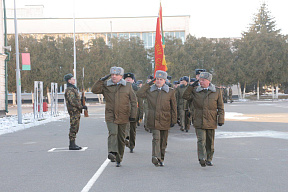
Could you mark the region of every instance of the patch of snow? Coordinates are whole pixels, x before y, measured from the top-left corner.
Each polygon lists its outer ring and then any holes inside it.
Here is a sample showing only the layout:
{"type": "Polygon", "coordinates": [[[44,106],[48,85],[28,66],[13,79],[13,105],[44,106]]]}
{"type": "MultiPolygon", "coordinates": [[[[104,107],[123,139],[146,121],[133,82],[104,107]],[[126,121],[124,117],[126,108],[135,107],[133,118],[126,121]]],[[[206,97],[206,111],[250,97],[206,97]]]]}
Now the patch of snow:
{"type": "Polygon", "coordinates": [[[231,119],[242,120],[251,118],[253,117],[241,117],[245,114],[234,112],[225,112],[225,119],[231,119]]]}
{"type": "Polygon", "coordinates": [[[264,131],[248,132],[217,132],[215,133],[217,138],[235,138],[252,137],[264,137],[271,138],[284,139],[288,140],[288,132],[283,132],[267,130],[268,131],[264,131]]]}
{"type": "Polygon", "coordinates": [[[51,112],[43,112],[43,119],[39,120],[35,120],[34,117],[34,113],[28,113],[22,114],[22,124],[18,124],[18,116],[16,115],[8,116],[1,118],[0,119],[0,135],[1,135],[18,131],[32,127],[44,124],[55,121],[61,120],[61,119],[69,117],[68,113],[66,113],[63,111],[58,111],[58,115],[56,116],[51,116],[51,112]]]}

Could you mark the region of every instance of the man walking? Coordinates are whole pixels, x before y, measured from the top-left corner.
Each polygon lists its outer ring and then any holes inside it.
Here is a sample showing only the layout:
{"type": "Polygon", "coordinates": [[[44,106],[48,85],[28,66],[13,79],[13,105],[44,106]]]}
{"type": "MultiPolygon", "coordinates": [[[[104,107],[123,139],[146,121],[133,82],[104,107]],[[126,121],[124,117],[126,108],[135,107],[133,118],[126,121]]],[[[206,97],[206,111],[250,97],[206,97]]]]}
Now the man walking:
{"type": "Polygon", "coordinates": [[[152,163],[156,166],[163,166],[164,164],[165,151],[167,144],[168,135],[168,131],[177,121],[177,111],[175,93],[173,89],[168,87],[168,86],[165,82],[167,78],[167,73],[163,71],[159,70],[155,74],[156,80],[154,86],[153,83],[154,79],[140,88],[137,93],[137,97],[146,98],[148,103],[148,112],[147,127],[151,130],[153,135],[152,146],[152,163]]]}
{"type": "Polygon", "coordinates": [[[194,109],[194,121],[193,123],[197,137],[197,144],[198,156],[199,162],[202,167],[209,166],[213,166],[212,161],[213,156],[214,152],[214,147],[215,129],[217,128],[217,124],[221,127],[224,123],[224,107],[221,90],[217,88],[211,83],[212,79],[212,74],[205,72],[201,72],[199,78],[200,86],[198,86],[198,81],[196,81],[190,86],[186,90],[183,95],[183,98],[187,100],[192,100],[194,109]]]}
{"type": "Polygon", "coordinates": [[[125,145],[125,131],[127,123],[136,121],[137,109],[137,102],[135,94],[132,88],[132,84],[127,82],[122,79],[124,74],[124,69],[120,67],[111,67],[109,75],[103,77],[94,84],[91,91],[95,94],[103,94],[106,101],[105,112],[105,119],[109,133],[108,140],[108,158],[113,162],[117,162],[116,166],[120,168],[123,157],[125,145]],[[111,76],[111,79],[107,80],[107,79],[111,76]]]}

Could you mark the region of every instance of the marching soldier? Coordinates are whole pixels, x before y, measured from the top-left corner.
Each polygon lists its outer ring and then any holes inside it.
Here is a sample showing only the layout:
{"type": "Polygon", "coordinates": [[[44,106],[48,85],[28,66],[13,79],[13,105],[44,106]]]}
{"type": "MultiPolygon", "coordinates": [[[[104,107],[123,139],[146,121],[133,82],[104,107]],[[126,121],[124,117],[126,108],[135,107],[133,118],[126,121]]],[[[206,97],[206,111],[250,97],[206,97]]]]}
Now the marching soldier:
{"type": "Polygon", "coordinates": [[[195,76],[196,80],[199,80],[200,73],[202,72],[206,72],[206,69],[195,69],[196,77],[195,76]]]}
{"type": "MultiPolygon", "coordinates": [[[[144,128],[147,132],[151,132],[150,131],[147,127],[148,110],[148,103],[146,98],[143,98],[143,104],[144,102],[143,106],[145,119],[144,117],[144,128]]],[[[154,77],[151,75],[150,74],[147,78],[146,83],[148,84],[154,77]]]]}
{"type": "Polygon", "coordinates": [[[231,104],[233,102],[232,95],[232,89],[230,85],[229,90],[229,98],[231,104]]]}
{"type": "Polygon", "coordinates": [[[76,136],[79,130],[80,120],[82,109],[86,109],[87,111],[87,106],[83,106],[81,105],[80,96],[78,92],[77,88],[75,85],[75,80],[72,74],[71,73],[64,76],[64,79],[67,83],[67,88],[65,91],[65,98],[68,114],[69,112],[70,120],[70,127],[69,138],[70,142],[69,146],[69,150],[78,150],[82,149],[81,147],[77,146],[75,142],[76,136]]]}
{"type": "Polygon", "coordinates": [[[172,77],[173,76],[167,76],[166,84],[170,87],[173,87],[171,83],[172,77]]]}
{"type": "MultiPolygon", "coordinates": [[[[141,98],[137,97],[138,102],[138,106],[137,119],[137,126],[140,126],[140,124],[143,120],[144,106],[144,102],[143,98],[141,98]]],[[[142,80],[138,80],[137,83],[138,88],[137,90],[141,88],[143,84],[143,81],[142,80]]],[[[136,95],[136,92],[135,93],[136,95]]]]}
{"type": "Polygon", "coordinates": [[[185,76],[183,78],[182,76],[182,81],[180,81],[180,85],[176,90],[177,108],[177,113],[179,113],[181,127],[180,130],[182,131],[187,130],[188,133],[188,129],[189,128],[185,127],[185,121],[187,121],[188,109],[187,100],[185,100],[182,98],[183,94],[186,89],[188,85],[189,79],[189,77],[185,76]]]}
{"type": "Polygon", "coordinates": [[[222,126],[224,123],[224,107],[221,90],[217,88],[211,83],[212,79],[212,74],[205,72],[201,72],[199,78],[200,86],[196,87],[198,85],[198,81],[196,81],[190,86],[186,90],[183,95],[183,98],[187,100],[192,100],[194,108],[194,121],[193,123],[197,137],[197,142],[198,156],[199,162],[202,167],[209,166],[213,166],[212,161],[213,156],[214,152],[214,146],[215,130],[217,126],[222,126]]]}
{"type": "Polygon", "coordinates": [[[165,151],[167,144],[168,134],[168,130],[176,123],[177,119],[177,111],[175,93],[173,89],[168,87],[165,83],[167,77],[167,73],[163,71],[159,70],[156,73],[156,81],[154,85],[153,84],[154,79],[140,88],[137,93],[137,96],[143,98],[147,98],[148,106],[148,111],[149,109],[148,116],[147,127],[152,130],[153,137],[152,144],[152,163],[156,166],[163,166],[164,164],[165,151]]]}
{"type": "Polygon", "coordinates": [[[136,122],[137,108],[137,100],[131,84],[127,82],[122,78],[124,74],[124,69],[120,67],[111,67],[110,74],[106,76],[101,78],[93,85],[92,90],[93,94],[103,94],[106,101],[105,112],[105,119],[109,133],[108,142],[108,158],[113,162],[117,161],[116,166],[119,167],[123,157],[125,145],[125,130],[128,122],[136,122]],[[111,79],[107,80],[110,76],[111,76],[111,79]]]}
{"type": "Polygon", "coordinates": [[[178,86],[179,85],[180,85],[179,81],[174,81],[173,83],[173,87],[176,91],[176,89],[178,86]]]}
{"type": "MultiPolygon", "coordinates": [[[[125,145],[130,149],[130,153],[134,153],[133,152],[135,146],[136,136],[136,124],[138,120],[139,116],[142,115],[142,119],[143,118],[143,101],[141,97],[140,101],[137,97],[138,104],[137,113],[137,119],[136,117],[135,121],[129,121],[131,122],[127,124],[127,126],[125,134],[125,145]],[[139,108],[141,108],[142,109],[142,113],[141,115],[140,112],[139,108]],[[142,101],[142,105],[141,103],[142,101]]],[[[135,77],[133,73],[125,73],[124,76],[124,80],[132,84],[132,87],[134,91],[134,93],[137,93],[138,89],[138,87],[136,83],[135,82],[135,77]]]]}

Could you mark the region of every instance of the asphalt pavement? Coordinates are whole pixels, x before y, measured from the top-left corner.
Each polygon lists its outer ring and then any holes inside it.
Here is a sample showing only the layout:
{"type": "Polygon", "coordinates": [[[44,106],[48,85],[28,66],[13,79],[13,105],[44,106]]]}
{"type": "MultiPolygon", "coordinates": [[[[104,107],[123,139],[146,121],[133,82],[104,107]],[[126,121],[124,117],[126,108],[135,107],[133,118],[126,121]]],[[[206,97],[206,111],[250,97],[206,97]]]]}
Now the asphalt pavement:
{"type": "Polygon", "coordinates": [[[78,192],[87,190],[87,184],[90,180],[88,192],[101,191],[137,192],[156,191],[201,191],[206,192],[211,191],[215,192],[232,191],[238,192],[249,191],[254,192],[287,191],[286,181],[288,176],[288,129],[287,125],[288,115],[288,101],[278,102],[238,102],[225,104],[225,111],[240,113],[243,118],[226,119],[225,125],[216,129],[215,150],[213,162],[215,166],[202,168],[197,161],[196,137],[193,128],[187,133],[180,131],[177,125],[170,130],[168,138],[168,145],[164,163],[165,167],[156,167],[151,163],[152,143],[152,135],[144,130],[142,123],[137,129],[135,153],[130,153],[126,147],[122,167],[116,167],[114,162],[104,166],[107,158],[107,139],[108,133],[105,122],[104,105],[89,106],[89,118],[81,117],[80,129],[75,143],[88,149],[81,151],[68,151],[68,143],[69,120],[68,118],[38,126],[17,132],[0,136],[0,192],[37,192],[41,191],[64,192],[78,192]]]}

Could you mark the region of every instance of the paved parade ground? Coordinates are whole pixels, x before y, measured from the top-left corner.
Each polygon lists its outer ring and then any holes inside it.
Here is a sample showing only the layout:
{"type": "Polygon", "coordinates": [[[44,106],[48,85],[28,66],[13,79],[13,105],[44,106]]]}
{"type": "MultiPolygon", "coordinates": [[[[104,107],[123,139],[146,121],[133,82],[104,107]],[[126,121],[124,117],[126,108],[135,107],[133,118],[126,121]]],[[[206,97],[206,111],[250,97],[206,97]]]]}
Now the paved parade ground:
{"type": "Polygon", "coordinates": [[[1,152],[0,161],[0,192],[7,192],[78,192],[82,191],[101,192],[107,191],[132,192],[169,191],[173,192],[184,191],[218,192],[231,191],[240,192],[247,191],[256,192],[287,191],[288,163],[288,101],[282,101],[276,102],[269,101],[265,102],[238,102],[225,104],[226,120],[224,125],[216,130],[214,162],[214,166],[202,168],[197,161],[196,137],[193,128],[187,133],[180,131],[177,124],[170,130],[164,167],[156,167],[151,163],[152,143],[152,135],[144,130],[142,123],[137,129],[135,153],[130,153],[128,148],[125,149],[124,158],[120,169],[107,160],[107,137],[108,133],[104,119],[104,105],[89,106],[89,118],[81,117],[80,129],[75,143],[85,148],[81,151],[68,151],[68,139],[69,119],[66,118],[13,133],[0,135],[0,148],[1,152]]]}

